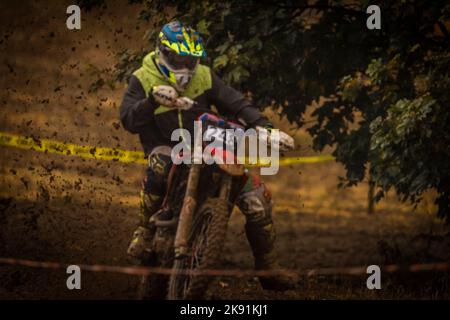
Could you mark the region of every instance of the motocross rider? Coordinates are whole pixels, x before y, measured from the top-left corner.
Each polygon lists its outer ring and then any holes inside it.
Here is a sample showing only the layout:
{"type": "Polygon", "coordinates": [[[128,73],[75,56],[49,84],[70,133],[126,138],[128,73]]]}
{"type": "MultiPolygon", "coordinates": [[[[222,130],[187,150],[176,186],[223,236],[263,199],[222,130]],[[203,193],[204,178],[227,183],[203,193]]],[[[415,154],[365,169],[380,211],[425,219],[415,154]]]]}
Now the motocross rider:
{"type": "MultiPolygon", "coordinates": [[[[272,127],[271,123],[239,92],[228,86],[208,67],[199,63],[206,55],[202,40],[196,31],[178,21],[173,21],[163,26],[158,37],[156,49],[144,58],[142,66],[134,72],[131,77],[120,108],[120,118],[125,129],[134,134],[138,134],[148,161],[148,165],[141,192],[140,224],[134,233],[127,253],[138,259],[142,259],[144,252],[150,248],[149,243],[152,236],[148,227],[149,218],[159,209],[164,194],[167,177],[171,164],[171,148],[176,142],[171,142],[171,132],[178,128],[192,128],[194,120],[202,113],[209,110],[213,104],[220,114],[239,122],[246,127],[272,127]],[[187,97],[195,101],[195,105],[189,110],[182,110],[178,107],[183,103],[182,97],[187,97]]],[[[272,196],[258,176],[248,175],[246,183],[237,199],[236,203],[246,218],[245,232],[254,256],[256,269],[280,269],[274,250],[275,235],[272,218],[272,196]]],[[[288,290],[294,285],[290,279],[284,276],[265,276],[259,278],[263,288],[274,290],[288,290]]],[[[286,135],[286,141],[280,142],[293,145],[293,139],[286,135]]]]}

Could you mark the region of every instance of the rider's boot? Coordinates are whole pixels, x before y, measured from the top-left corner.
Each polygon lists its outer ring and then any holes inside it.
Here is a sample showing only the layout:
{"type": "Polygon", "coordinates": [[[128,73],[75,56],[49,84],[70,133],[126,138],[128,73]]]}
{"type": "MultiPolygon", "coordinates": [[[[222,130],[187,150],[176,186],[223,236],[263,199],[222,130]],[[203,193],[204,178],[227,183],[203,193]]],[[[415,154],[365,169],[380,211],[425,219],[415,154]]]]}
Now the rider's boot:
{"type": "Polygon", "coordinates": [[[140,196],[141,197],[140,204],[139,224],[136,230],[134,231],[132,239],[127,251],[128,254],[133,257],[141,260],[145,260],[149,257],[151,249],[151,241],[153,237],[154,230],[149,226],[149,220],[152,215],[158,210],[161,203],[161,196],[155,194],[147,193],[142,189],[140,196]]]}
{"type": "MultiPolygon", "coordinates": [[[[278,263],[274,248],[275,234],[272,223],[263,226],[259,225],[252,225],[247,223],[245,227],[246,234],[254,256],[255,266],[255,270],[282,271],[282,267],[278,263]]],[[[264,289],[282,291],[293,289],[297,280],[293,277],[283,274],[260,276],[259,278],[261,285],[264,289]]]]}

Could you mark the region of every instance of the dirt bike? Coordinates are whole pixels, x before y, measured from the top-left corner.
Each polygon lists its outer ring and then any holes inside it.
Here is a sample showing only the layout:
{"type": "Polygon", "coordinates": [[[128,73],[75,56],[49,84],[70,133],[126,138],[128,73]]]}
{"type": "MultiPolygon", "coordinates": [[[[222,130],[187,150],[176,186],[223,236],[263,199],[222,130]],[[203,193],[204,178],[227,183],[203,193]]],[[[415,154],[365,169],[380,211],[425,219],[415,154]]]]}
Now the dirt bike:
{"type": "MultiPolygon", "coordinates": [[[[194,164],[187,164],[172,165],[168,177],[166,192],[161,208],[149,220],[150,228],[153,234],[150,253],[144,264],[151,267],[172,268],[172,275],[156,274],[142,277],[139,287],[138,299],[203,299],[213,277],[194,272],[209,269],[216,269],[220,267],[220,254],[225,240],[228,221],[236,199],[245,182],[244,166],[240,164],[194,164]]],[[[228,144],[225,129],[244,129],[239,125],[222,119],[212,113],[205,113],[199,118],[207,129],[205,135],[212,135],[217,139],[224,138],[224,144],[228,144]]],[[[212,153],[223,157],[234,156],[227,153],[227,149],[215,148],[212,153]]],[[[202,136],[198,135],[195,139],[200,143],[202,136]]]]}

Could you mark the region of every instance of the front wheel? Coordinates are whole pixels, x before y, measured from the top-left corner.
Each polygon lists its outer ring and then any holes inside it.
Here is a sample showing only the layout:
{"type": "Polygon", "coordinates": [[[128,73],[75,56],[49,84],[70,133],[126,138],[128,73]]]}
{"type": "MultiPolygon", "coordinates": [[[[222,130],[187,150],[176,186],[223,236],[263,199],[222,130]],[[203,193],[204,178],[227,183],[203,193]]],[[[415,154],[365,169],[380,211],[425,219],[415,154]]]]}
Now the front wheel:
{"type": "Polygon", "coordinates": [[[225,240],[228,221],[228,207],[226,201],[220,198],[210,198],[205,201],[201,207],[195,214],[191,234],[189,239],[190,249],[190,254],[185,258],[175,260],[173,268],[173,272],[170,278],[168,292],[168,300],[195,299],[202,299],[212,278],[209,276],[201,275],[183,274],[187,271],[199,271],[207,269],[214,269],[220,266],[220,253],[225,240]]]}

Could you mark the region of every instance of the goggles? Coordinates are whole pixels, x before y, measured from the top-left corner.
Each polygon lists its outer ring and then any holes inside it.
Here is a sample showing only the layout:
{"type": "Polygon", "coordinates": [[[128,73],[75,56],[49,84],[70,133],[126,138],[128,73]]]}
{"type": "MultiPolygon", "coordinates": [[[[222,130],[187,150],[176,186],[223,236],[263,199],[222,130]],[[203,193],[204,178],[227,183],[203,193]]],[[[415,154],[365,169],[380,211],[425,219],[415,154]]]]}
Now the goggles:
{"type": "Polygon", "coordinates": [[[183,69],[194,70],[199,62],[199,57],[189,56],[191,55],[182,56],[171,50],[168,48],[164,47],[160,49],[164,56],[164,59],[170,69],[175,70],[179,70],[183,69]]]}

